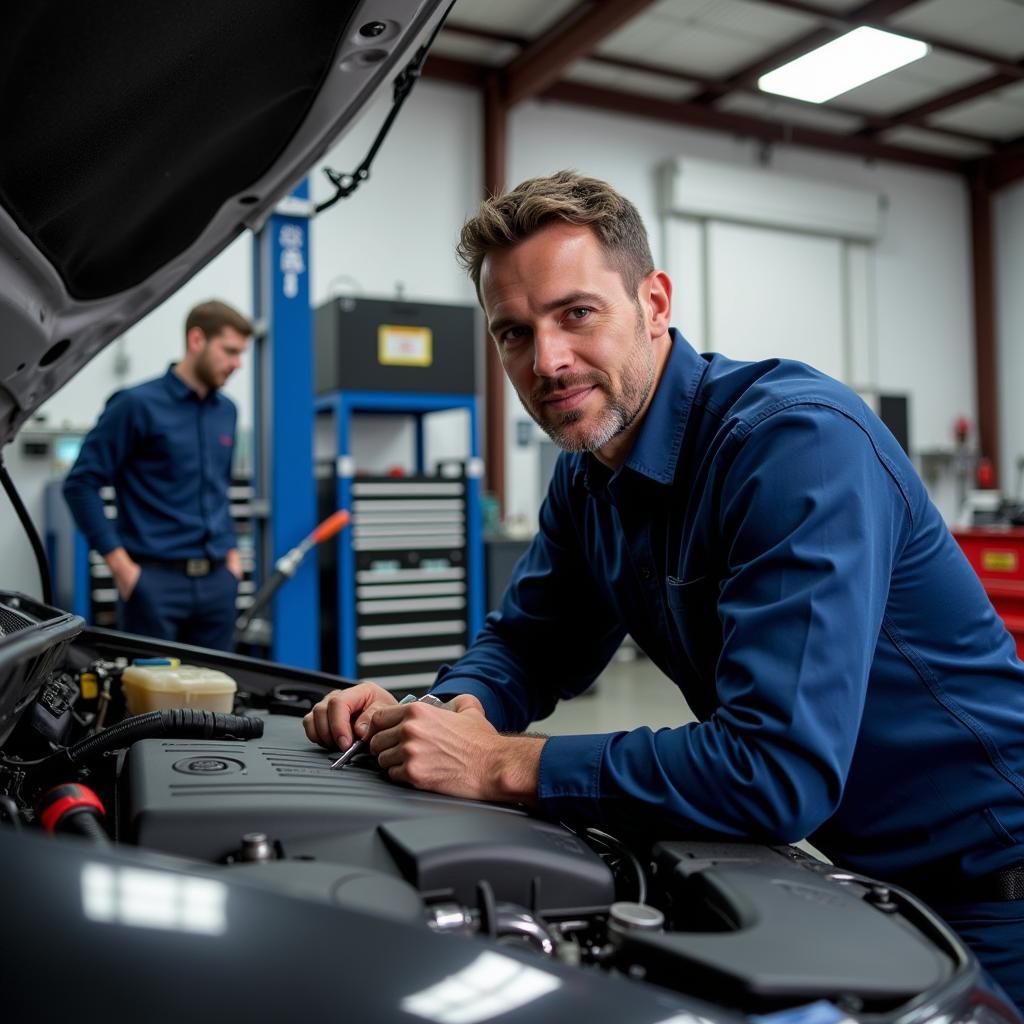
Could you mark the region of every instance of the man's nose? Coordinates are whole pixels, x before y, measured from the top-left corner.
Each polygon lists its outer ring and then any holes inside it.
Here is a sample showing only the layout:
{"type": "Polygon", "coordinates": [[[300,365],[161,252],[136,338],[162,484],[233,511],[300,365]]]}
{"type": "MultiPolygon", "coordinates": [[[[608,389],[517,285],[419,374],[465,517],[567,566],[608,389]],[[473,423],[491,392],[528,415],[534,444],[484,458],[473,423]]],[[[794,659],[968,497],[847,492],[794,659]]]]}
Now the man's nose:
{"type": "Polygon", "coordinates": [[[534,341],[534,374],[540,377],[554,377],[571,369],[574,361],[574,355],[570,342],[560,330],[535,330],[534,341]]]}

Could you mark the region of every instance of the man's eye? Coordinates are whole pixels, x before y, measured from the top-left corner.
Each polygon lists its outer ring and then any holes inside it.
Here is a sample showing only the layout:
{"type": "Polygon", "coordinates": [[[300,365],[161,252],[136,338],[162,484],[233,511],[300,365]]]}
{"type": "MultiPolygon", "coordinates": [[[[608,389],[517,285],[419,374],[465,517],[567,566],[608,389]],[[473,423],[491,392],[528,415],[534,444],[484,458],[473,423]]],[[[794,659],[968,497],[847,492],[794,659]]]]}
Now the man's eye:
{"type": "Polygon", "coordinates": [[[568,311],[567,315],[569,319],[576,320],[581,320],[587,317],[591,311],[588,307],[574,307],[568,311]]]}
{"type": "Polygon", "coordinates": [[[502,332],[500,336],[500,341],[505,345],[513,344],[523,339],[526,335],[526,329],[522,327],[511,327],[502,332]]]}

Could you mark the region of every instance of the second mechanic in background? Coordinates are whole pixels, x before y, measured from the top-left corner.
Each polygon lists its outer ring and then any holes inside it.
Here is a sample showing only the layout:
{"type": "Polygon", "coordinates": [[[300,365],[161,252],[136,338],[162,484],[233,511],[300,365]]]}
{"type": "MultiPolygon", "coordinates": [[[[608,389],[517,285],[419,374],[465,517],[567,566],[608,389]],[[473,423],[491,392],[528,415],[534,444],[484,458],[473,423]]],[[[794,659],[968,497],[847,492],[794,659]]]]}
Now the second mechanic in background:
{"type": "Polygon", "coordinates": [[[64,483],[64,494],[80,530],[109,565],[119,596],[118,625],[128,632],[220,649],[230,649],[235,620],[237,587],[242,572],[228,500],[237,415],[233,402],[219,391],[240,366],[254,328],[246,317],[223,302],[209,301],[192,308],[185,323],[185,355],[161,377],[113,394],[64,483]],[[107,519],[99,489],[109,484],[116,488],[117,521],[107,519]]]}

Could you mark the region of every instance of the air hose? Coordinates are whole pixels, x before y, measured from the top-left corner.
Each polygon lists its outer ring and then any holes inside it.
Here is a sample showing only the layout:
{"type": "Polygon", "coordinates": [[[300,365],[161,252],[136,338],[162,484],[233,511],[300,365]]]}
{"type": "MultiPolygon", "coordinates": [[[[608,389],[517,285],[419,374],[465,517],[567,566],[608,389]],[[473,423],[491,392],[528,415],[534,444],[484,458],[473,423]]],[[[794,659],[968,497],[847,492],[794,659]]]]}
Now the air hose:
{"type": "Polygon", "coordinates": [[[163,709],[128,718],[102,732],[79,741],[56,755],[55,760],[65,760],[74,766],[79,766],[107,752],[124,748],[139,740],[164,737],[188,739],[248,739],[263,736],[264,724],[262,719],[214,712],[202,709],[163,709]]]}

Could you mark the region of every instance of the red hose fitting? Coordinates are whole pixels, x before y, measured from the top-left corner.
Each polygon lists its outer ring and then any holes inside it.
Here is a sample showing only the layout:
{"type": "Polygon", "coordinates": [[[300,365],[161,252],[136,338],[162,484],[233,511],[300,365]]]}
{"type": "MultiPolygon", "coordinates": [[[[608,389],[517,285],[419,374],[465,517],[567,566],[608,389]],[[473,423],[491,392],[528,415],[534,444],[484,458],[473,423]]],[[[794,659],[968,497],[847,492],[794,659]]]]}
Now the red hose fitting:
{"type": "Polygon", "coordinates": [[[93,790],[80,784],[72,783],[59,785],[46,792],[41,798],[36,809],[37,818],[43,829],[51,834],[55,833],[70,815],[84,812],[97,813],[101,816],[105,816],[105,809],[99,798],[93,790]]]}

